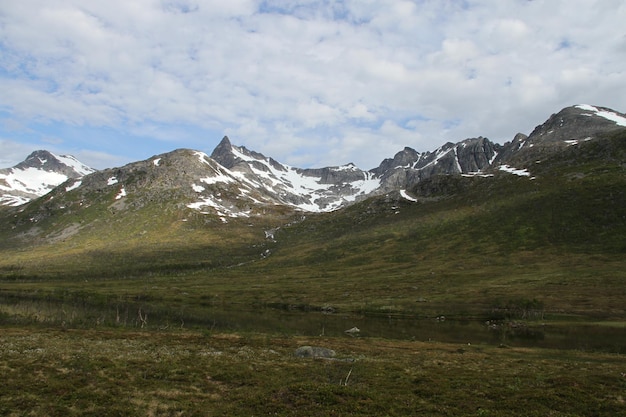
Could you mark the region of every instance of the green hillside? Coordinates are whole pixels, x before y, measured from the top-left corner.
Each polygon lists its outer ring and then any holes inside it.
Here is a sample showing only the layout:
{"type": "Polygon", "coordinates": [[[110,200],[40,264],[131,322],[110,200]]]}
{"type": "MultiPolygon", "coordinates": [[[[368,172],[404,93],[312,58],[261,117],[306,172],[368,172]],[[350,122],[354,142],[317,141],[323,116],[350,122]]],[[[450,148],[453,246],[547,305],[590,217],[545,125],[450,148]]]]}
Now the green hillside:
{"type": "Polygon", "coordinates": [[[451,176],[433,178],[419,184],[412,192],[421,198],[419,203],[413,203],[394,195],[373,199],[331,214],[314,216],[280,233],[275,254],[251,273],[267,276],[268,281],[277,283],[269,288],[267,298],[298,304],[333,305],[377,311],[424,312],[430,314],[478,314],[502,307],[540,306],[547,311],[620,316],[624,313],[626,233],[626,137],[622,134],[568,148],[530,167],[534,179],[502,173],[487,178],[451,176]],[[283,295],[281,300],[271,294],[275,291],[283,295]]]}

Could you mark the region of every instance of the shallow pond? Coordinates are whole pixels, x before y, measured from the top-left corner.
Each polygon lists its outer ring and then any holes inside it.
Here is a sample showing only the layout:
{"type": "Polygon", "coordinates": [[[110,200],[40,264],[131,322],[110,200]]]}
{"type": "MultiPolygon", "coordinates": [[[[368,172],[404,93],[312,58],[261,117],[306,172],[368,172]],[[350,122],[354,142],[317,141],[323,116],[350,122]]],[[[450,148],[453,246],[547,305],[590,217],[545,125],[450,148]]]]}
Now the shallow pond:
{"type": "Polygon", "coordinates": [[[489,322],[473,320],[454,320],[439,318],[407,318],[372,316],[352,314],[295,311],[272,308],[245,309],[232,306],[208,306],[166,307],[152,305],[148,302],[112,304],[107,302],[101,303],[31,299],[20,297],[4,297],[0,296],[0,324],[26,324],[34,322],[52,326],[83,327],[105,326],[156,329],[193,328],[219,332],[240,331],[289,335],[343,337],[371,337],[391,339],[457,343],[477,345],[484,344],[517,347],[533,347],[626,353],[626,323],[585,323],[567,324],[547,321],[513,322],[489,322]],[[345,330],[359,328],[359,332],[349,333],[345,330]]]}
{"type": "Polygon", "coordinates": [[[231,330],[279,333],[290,335],[342,337],[373,337],[391,339],[497,345],[524,347],[537,347],[626,353],[626,328],[624,324],[612,326],[595,324],[552,324],[548,321],[544,322],[490,322],[471,320],[421,319],[385,317],[348,314],[327,314],[316,312],[285,311],[269,309],[251,311],[239,310],[217,310],[207,311],[207,321],[193,323],[211,329],[224,331],[231,330]],[[351,333],[346,331],[357,327],[359,332],[351,333]]]}

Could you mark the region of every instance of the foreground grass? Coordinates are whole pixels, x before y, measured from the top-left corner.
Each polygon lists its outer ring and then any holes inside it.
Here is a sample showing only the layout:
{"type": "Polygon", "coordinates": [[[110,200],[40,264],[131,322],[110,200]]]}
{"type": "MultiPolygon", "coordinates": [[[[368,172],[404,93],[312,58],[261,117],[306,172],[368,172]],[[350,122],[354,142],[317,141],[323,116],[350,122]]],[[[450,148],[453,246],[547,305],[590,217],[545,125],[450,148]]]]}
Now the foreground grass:
{"type": "Polygon", "coordinates": [[[28,415],[66,416],[71,415],[299,415],[318,416],[341,415],[518,416],[615,416],[625,414],[626,370],[622,356],[584,352],[509,348],[351,338],[310,338],[249,334],[213,334],[206,332],[143,332],[45,329],[36,327],[17,328],[5,327],[0,333],[0,367],[3,377],[0,393],[0,414],[9,416],[28,415]],[[323,346],[337,351],[337,360],[296,358],[294,350],[303,345],[323,346]]]}

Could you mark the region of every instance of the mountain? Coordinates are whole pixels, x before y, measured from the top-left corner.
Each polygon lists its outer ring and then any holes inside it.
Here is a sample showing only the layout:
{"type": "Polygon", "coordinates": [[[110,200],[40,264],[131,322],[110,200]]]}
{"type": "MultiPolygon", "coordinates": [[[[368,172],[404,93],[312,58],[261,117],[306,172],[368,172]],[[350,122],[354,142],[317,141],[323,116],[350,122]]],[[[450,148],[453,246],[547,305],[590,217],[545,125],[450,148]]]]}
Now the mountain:
{"type": "Polygon", "coordinates": [[[69,179],[78,178],[96,171],[83,164],[71,155],[57,155],[44,150],[33,151],[24,161],[11,168],[0,169],[0,205],[17,206],[28,202],[49,192],[55,187],[69,179]]]}
{"type": "MultiPolygon", "coordinates": [[[[288,166],[262,154],[231,143],[225,136],[210,156],[202,152],[186,149],[181,149],[121,167],[94,172],[71,157],[58,157],[44,151],[35,152],[24,162],[5,172],[4,183],[12,186],[13,197],[3,197],[15,205],[35,196],[50,192],[44,199],[28,209],[28,220],[18,215],[18,223],[24,224],[97,206],[116,213],[135,212],[151,206],[179,213],[184,218],[189,211],[226,223],[231,219],[267,216],[271,214],[283,215],[287,213],[328,212],[346,207],[371,197],[396,192],[408,199],[416,199],[406,191],[415,190],[428,194],[434,191],[415,186],[428,179],[449,175],[492,176],[497,173],[512,174],[533,178],[541,159],[614,130],[626,129],[626,116],[610,109],[584,105],[565,108],[534,129],[531,135],[517,134],[512,141],[501,145],[483,137],[469,138],[456,143],[449,142],[432,152],[419,152],[407,146],[391,158],[384,159],[378,167],[365,172],[352,164],[314,169],[305,169],[288,166]],[[51,192],[54,185],[64,182],[51,192]]],[[[427,183],[438,189],[441,181],[427,183]]]]}
{"type": "Polygon", "coordinates": [[[244,183],[257,189],[264,190],[268,197],[277,203],[294,207],[306,211],[331,211],[366,197],[379,187],[379,180],[371,173],[363,171],[352,164],[316,169],[301,169],[282,164],[257,152],[251,151],[243,147],[233,146],[226,136],[211,154],[212,159],[229,170],[244,183]]]}
{"type": "Polygon", "coordinates": [[[506,144],[498,156],[494,161],[494,165],[498,166],[508,164],[529,168],[544,156],[582,142],[591,140],[603,134],[626,128],[626,115],[607,108],[582,104],[565,108],[549,117],[543,124],[538,125],[528,136],[519,132],[511,142],[506,144]]]}
{"type": "Polygon", "coordinates": [[[483,137],[466,139],[456,144],[449,142],[432,152],[419,153],[412,149],[407,147],[402,151],[396,154],[393,159],[385,159],[379,166],[371,171],[376,177],[381,179],[380,192],[387,192],[398,189],[406,189],[423,180],[436,175],[459,174],[476,174],[489,167],[502,147],[483,137]]]}

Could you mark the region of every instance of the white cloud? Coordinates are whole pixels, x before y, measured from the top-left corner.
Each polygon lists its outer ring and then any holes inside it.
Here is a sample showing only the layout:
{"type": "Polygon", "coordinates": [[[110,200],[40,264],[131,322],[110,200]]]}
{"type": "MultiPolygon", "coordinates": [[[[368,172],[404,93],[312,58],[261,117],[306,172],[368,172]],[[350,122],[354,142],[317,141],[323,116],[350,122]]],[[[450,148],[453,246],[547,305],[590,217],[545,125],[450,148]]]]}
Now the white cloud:
{"type": "Polygon", "coordinates": [[[22,143],[15,142],[10,140],[0,139],[0,148],[3,152],[0,152],[0,168],[7,168],[11,167],[15,165],[26,158],[34,149],[31,145],[22,143]]]}
{"type": "MultiPolygon", "coordinates": [[[[289,163],[340,164],[349,160],[368,168],[408,145],[421,151],[432,150],[446,141],[481,135],[500,141],[508,140],[519,131],[527,132],[561,107],[584,102],[626,110],[623,64],[626,60],[625,4],[619,0],[453,1],[358,0],[334,1],[250,1],[140,0],[134,1],[23,0],[0,5],[0,108],[8,122],[27,130],[50,123],[84,128],[84,142],[65,140],[71,149],[89,149],[109,155],[117,154],[116,143],[90,140],[89,129],[103,128],[189,147],[206,144],[207,138],[193,139],[197,131],[216,131],[215,144],[226,133],[234,141],[289,163]]],[[[143,141],[141,146],[159,148],[163,145],[143,141]]]]}

